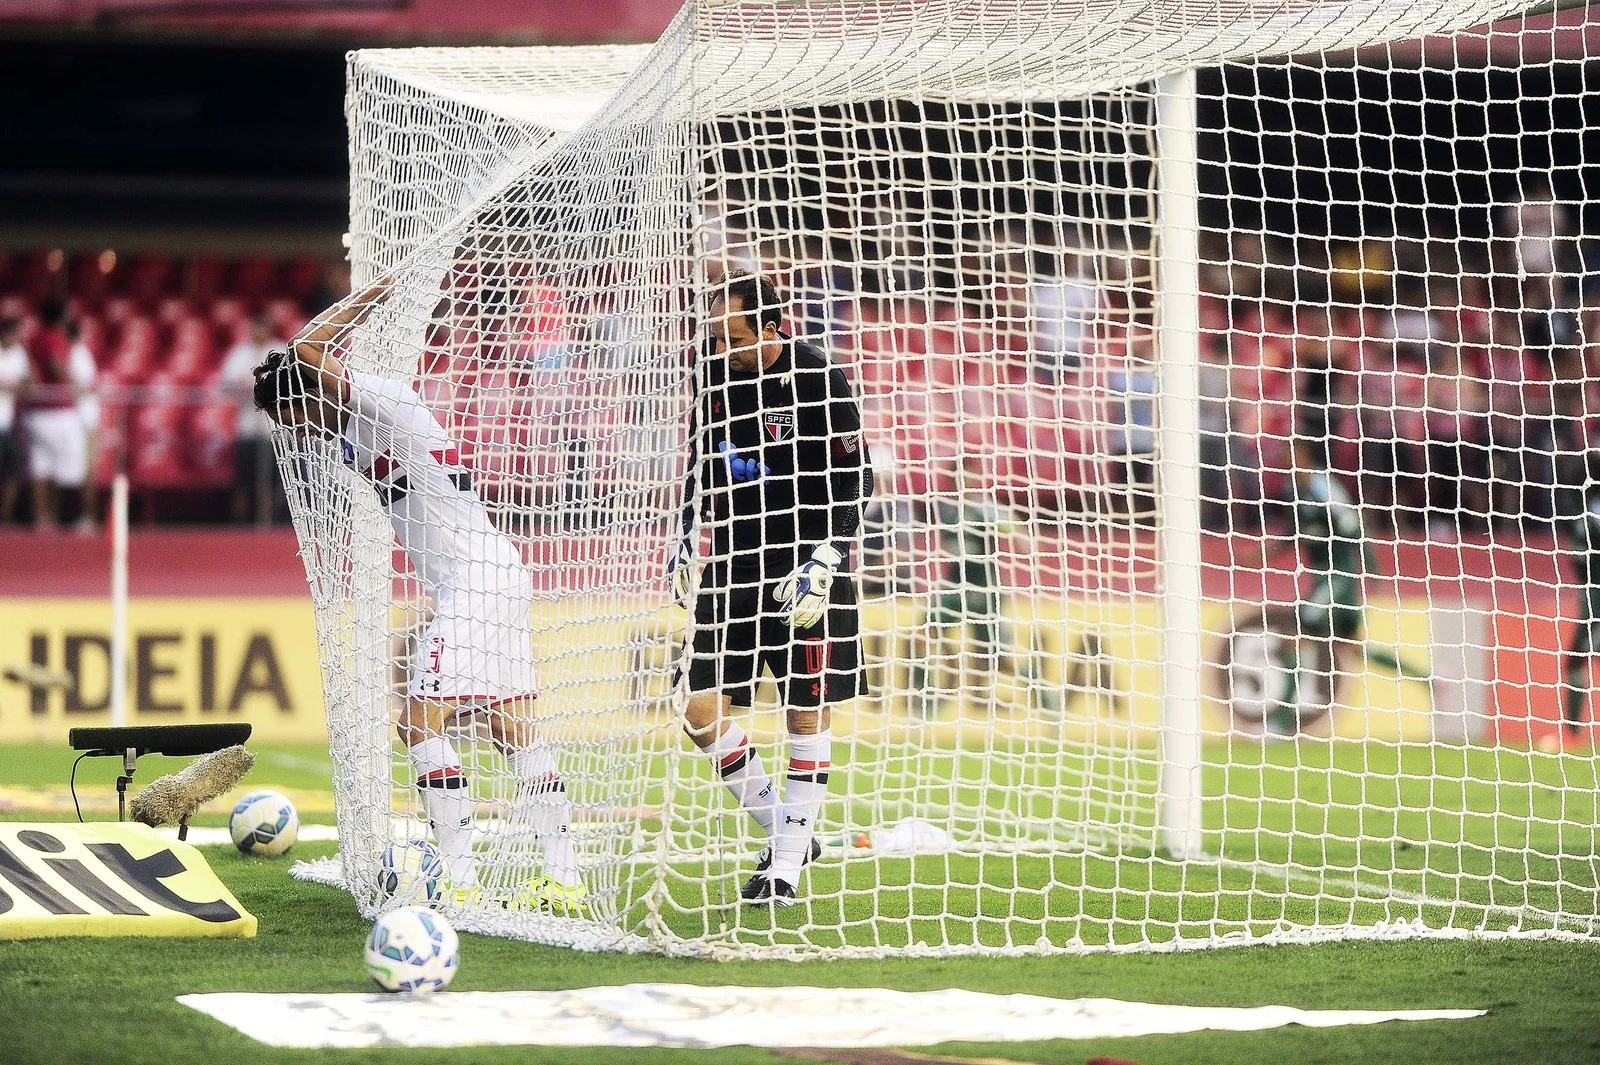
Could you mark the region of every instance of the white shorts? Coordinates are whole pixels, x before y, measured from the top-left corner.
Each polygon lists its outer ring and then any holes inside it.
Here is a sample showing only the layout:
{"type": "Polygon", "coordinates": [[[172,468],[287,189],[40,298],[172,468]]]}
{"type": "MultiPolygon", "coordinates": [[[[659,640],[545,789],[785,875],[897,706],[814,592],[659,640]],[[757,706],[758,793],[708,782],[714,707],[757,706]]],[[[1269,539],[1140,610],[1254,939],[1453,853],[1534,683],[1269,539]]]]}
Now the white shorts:
{"type": "Polygon", "coordinates": [[[85,483],[87,476],[87,431],[79,411],[75,407],[56,410],[31,411],[23,418],[30,474],[33,479],[47,481],[66,487],[78,487],[85,483]]]}
{"type": "Polygon", "coordinates": [[[532,588],[526,585],[493,592],[452,592],[443,594],[416,647],[408,693],[414,698],[484,704],[537,693],[532,660],[532,588]]]}

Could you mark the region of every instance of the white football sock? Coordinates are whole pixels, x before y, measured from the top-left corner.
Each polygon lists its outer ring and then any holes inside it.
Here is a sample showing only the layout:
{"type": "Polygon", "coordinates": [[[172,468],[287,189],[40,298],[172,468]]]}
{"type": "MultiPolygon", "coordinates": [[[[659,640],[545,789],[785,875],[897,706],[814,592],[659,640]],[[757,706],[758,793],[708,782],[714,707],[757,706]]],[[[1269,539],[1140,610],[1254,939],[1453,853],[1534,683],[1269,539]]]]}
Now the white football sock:
{"type": "Polygon", "coordinates": [[[572,806],[567,794],[564,782],[558,773],[554,754],[545,743],[536,743],[509,751],[508,759],[516,781],[516,810],[518,818],[531,828],[544,859],[544,873],[563,886],[575,886],[581,883],[575,844],[571,834],[572,806]]]}
{"type": "Polygon", "coordinates": [[[793,885],[798,883],[802,865],[810,849],[821,807],[827,791],[831,754],[831,729],[812,735],[790,734],[789,765],[782,806],[777,826],[773,860],[769,875],[793,885]]]}
{"type": "Polygon", "coordinates": [[[751,747],[746,733],[737,723],[728,722],[727,727],[707,751],[725,784],[741,807],[748,812],[767,838],[771,838],[776,817],[776,791],[765,769],[759,753],[751,747]]]}
{"type": "Polygon", "coordinates": [[[450,741],[436,735],[410,747],[409,752],[417,777],[417,785],[436,840],[446,863],[454,887],[468,887],[477,884],[475,861],[472,854],[473,809],[460,758],[450,741]]]}

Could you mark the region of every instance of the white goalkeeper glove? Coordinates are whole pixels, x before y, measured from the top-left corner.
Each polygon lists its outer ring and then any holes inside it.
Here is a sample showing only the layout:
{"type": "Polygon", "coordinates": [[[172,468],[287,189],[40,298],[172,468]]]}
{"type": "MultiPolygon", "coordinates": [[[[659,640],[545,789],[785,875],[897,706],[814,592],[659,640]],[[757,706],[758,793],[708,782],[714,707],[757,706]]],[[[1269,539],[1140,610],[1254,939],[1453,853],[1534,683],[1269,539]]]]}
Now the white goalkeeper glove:
{"type": "Polygon", "coordinates": [[[697,569],[694,545],[688,537],[684,537],[669,557],[667,563],[667,572],[671,578],[673,595],[680,606],[688,607],[692,602],[697,569]]]}
{"type": "Polygon", "coordinates": [[[799,566],[777,586],[773,593],[774,598],[781,603],[793,626],[800,629],[807,629],[816,625],[822,618],[828,605],[832,581],[843,560],[843,554],[830,544],[821,544],[814,550],[810,559],[799,566]]]}

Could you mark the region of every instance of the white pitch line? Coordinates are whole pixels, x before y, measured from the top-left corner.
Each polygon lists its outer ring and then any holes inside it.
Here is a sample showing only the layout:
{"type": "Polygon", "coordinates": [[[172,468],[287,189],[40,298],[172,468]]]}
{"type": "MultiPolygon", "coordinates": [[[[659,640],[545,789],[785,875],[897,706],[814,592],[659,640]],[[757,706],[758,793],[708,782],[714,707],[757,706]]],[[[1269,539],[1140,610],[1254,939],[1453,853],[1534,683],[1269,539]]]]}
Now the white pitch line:
{"type": "Polygon", "coordinates": [[[1218,857],[1214,863],[1231,868],[1267,874],[1289,882],[1299,882],[1317,885],[1327,884],[1350,891],[1355,897],[1371,901],[1391,899],[1434,908],[1455,909],[1463,908],[1519,918],[1535,917],[1592,933],[1600,918],[1587,918],[1555,913],[1533,906],[1514,907],[1459,899],[1447,899],[1398,888],[1372,888],[1350,878],[1331,875],[1317,875],[1274,863],[1248,862],[1218,857]]]}

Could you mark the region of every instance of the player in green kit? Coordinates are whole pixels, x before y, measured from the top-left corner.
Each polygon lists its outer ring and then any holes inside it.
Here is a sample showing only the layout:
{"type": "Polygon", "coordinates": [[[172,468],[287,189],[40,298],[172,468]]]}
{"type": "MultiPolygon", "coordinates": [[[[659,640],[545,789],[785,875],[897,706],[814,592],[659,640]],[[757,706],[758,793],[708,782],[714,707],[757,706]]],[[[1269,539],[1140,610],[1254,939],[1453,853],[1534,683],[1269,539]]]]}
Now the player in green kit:
{"type": "Polygon", "coordinates": [[[969,457],[956,461],[957,489],[954,498],[941,498],[930,504],[929,515],[945,558],[937,591],[927,617],[934,636],[933,648],[913,657],[910,692],[921,701],[920,717],[936,717],[939,707],[927,689],[928,659],[946,657],[951,643],[975,665],[972,671],[983,690],[992,690],[999,673],[1007,672],[1021,682],[1041,708],[1052,713],[1060,711],[1060,694],[1037,686],[1031,654],[1024,648],[1020,656],[1011,627],[1002,612],[1000,557],[1001,537],[1013,535],[1016,524],[982,479],[969,457]]]}
{"type": "Polygon", "coordinates": [[[1584,708],[1591,688],[1588,673],[1593,655],[1600,646],[1600,596],[1600,567],[1595,564],[1600,551],[1600,499],[1592,495],[1584,512],[1566,521],[1567,551],[1574,567],[1574,583],[1582,588],[1581,611],[1573,637],[1564,657],[1564,725],[1569,735],[1577,735],[1582,721],[1584,708]]]}
{"type": "MultiPolygon", "coordinates": [[[[1265,725],[1277,735],[1292,735],[1298,732],[1302,711],[1301,679],[1304,661],[1317,643],[1327,647],[1333,678],[1352,676],[1358,664],[1377,666],[1403,678],[1432,686],[1430,673],[1405,661],[1395,649],[1375,645],[1366,639],[1364,576],[1377,571],[1376,559],[1364,530],[1360,509],[1340,482],[1321,464],[1314,461],[1305,442],[1296,442],[1294,488],[1295,548],[1313,579],[1295,607],[1296,633],[1281,633],[1274,658],[1287,681],[1267,711],[1265,725]],[[1351,654],[1359,656],[1360,663],[1348,661],[1351,654]]],[[[1336,695],[1330,683],[1329,701],[1336,695]]]]}

